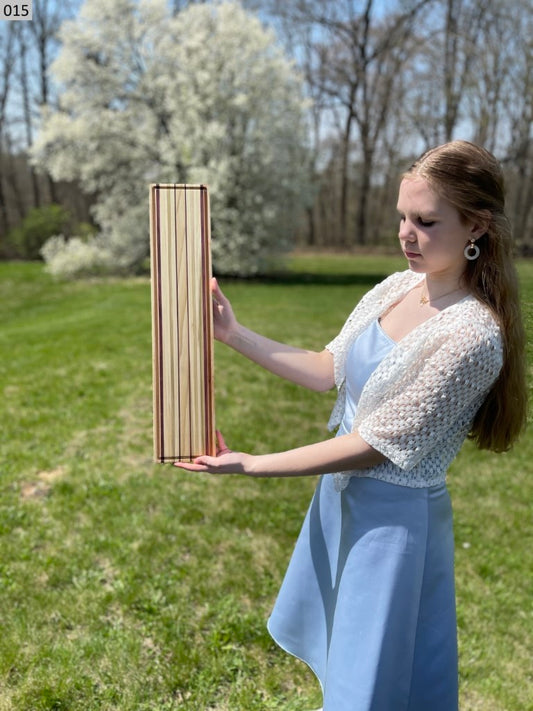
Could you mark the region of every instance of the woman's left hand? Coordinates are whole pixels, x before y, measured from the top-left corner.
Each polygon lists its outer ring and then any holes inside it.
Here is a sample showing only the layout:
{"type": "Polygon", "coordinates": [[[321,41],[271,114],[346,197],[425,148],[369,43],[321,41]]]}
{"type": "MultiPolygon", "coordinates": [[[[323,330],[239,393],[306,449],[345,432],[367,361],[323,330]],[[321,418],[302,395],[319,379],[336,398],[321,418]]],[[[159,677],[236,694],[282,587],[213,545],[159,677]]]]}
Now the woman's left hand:
{"type": "Polygon", "coordinates": [[[216,474],[229,474],[233,473],[248,474],[247,467],[251,463],[252,455],[238,452],[234,452],[228,448],[220,431],[217,430],[216,434],[217,442],[217,452],[215,457],[204,455],[195,458],[193,462],[175,462],[174,466],[190,471],[205,472],[216,474]]]}

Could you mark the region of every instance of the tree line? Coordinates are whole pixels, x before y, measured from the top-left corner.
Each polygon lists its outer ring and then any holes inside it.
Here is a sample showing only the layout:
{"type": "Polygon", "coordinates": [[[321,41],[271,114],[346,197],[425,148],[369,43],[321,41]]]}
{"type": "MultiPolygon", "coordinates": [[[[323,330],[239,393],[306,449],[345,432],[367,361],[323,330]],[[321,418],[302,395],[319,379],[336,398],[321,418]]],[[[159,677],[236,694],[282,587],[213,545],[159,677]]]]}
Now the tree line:
{"type": "Polygon", "coordinates": [[[383,243],[391,234],[389,203],[394,203],[398,172],[406,168],[411,157],[430,147],[459,137],[482,144],[500,158],[507,174],[508,202],[518,244],[524,252],[532,250],[533,164],[533,7],[529,0],[510,3],[500,0],[416,0],[384,4],[369,0],[299,0],[293,4],[277,0],[274,4],[288,42],[296,36],[297,54],[313,99],[313,164],[317,198],[311,212],[305,240],[310,243],[345,246],[383,243]]]}
{"type": "MultiPolygon", "coordinates": [[[[285,145],[275,158],[257,145],[266,138],[268,121],[284,122],[280,113],[265,121],[263,103],[291,110],[289,121],[296,127],[295,106],[288,104],[287,89],[292,79],[262,85],[263,93],[247,103],[243,95],[238,111],[225,109],[232,79],[245,88],[244,71],[219,51],[211,72],[217,75],[218,106],[205,95],[203,112],[199,107],[193,122],[205,121],[205,135],[222,126],[233,142],[222,136],[207,140],[197,161],[224,163],[231,179],[252,182],[256,198],[245,200],[235,193],[224,197],[224,216],[234,211],[252,211],[256,205],[285,200],[272,182],[260,180],[247,163],[272,173],[290,196],[298,179],[298,200],[284,201],[298,206],[298,220],[289,223],[293,243],[316,248],[350,249],[355,246],[392,245],[396,235],[395,197],[399,175],[422,150],[457,137],[479,142],[498,156],[506,173],[509,213],[514,226],[518,250],[524,255],[533,252],[533,8],[529,0],[399,0],[385,3],[371,0],[251,0],[242,3],[244,10],[276,33],[273,42],[293,64],[303,90],[305,131],[301,148],[284,161],[290,134],[279,131],[268,139],[285,145]],[[239,142],[239,162],[235,162],[235,140],[239,142]],[[226,167],[230,157],[235,165],[233,172],[226,167]],[[263,133],[253,132],[254,125],[261,124],[263,133]],[[228,154],[217,153],[222,142],[228,154]],[[296,175],[291,165],[301,162],[296,175]],[[220,66],[234,67],[223,74],[220,66]],[[219,109],[218,124],[212,119],[219,109]]],[[[32,215],[39,229],[70,235],[99,230],[98,219],[103,183],[87,179],[83,170],[58,170],[58,133],[35,162],[35,144],[40,140],[47,114],[68,110],[72,118],[80,108],[67,100],[82,80],[53,73],[53,61],[65,50],[65,21],[95,23],[107,12],[115,18],[139,16],[135,0],[70,0],[33,0],[33,22],[4,22],[0,28],[0,257],[35,256],[37,248],[20,228],[32,215]],[[63,211],[51,213],[50,205],[61,205],[63,211]]],[[[84,36],[76,61],[82,74],[91,74],[83,86],[84,94],[102,92],[105,63],[112,60],[84,36]]],[[[130,52],[127,60],[141,64],[129,66],[116,95],[92,106],[92,111],[130,109],[133,94],[124,99],[125,87],[150,64],[146,54],[130,52]]],[[[193,105],[203,95],[201,69],[192,77],[193,58],[181,57],[178,71],[199,88],[196,95],[180,88],[193,105]]],[[[209,3],[152,0],[174,17],[209,3]]],[[[179,182],[189,176],[177,151],[174,163],[162,172],[179,182]]],[[[134,25],[125,21],[113,40],[120,47],[134,25]]],[[[157,119],[170,125],[175,118],[169,103],[157,119]]],[[[271,50],[254,58],[251,52],[245,61],[260,66],[271,50]]],[[[259,216],[273,216],[272,210],[256,208],[259,216]]],[[[225,52],[239,51],[227,39],[225,52]]],[[[170,133],[172,140],[186,142],[186,137],[170,133]]],[[[236,252],[247,247],[243,235],[236,252]]],[[[247,218],[251,232],[259,226],[247,218]]],[[[119,180],[120,160],[113,165],[119,180]]],[[[156,104],[159,96],[154,92],[149,99],[156,104]]],[[[265,232],[257,243],[271,239],[265,232]]],[[[99,151],[105,150],[100,136],[99,151]]]]}

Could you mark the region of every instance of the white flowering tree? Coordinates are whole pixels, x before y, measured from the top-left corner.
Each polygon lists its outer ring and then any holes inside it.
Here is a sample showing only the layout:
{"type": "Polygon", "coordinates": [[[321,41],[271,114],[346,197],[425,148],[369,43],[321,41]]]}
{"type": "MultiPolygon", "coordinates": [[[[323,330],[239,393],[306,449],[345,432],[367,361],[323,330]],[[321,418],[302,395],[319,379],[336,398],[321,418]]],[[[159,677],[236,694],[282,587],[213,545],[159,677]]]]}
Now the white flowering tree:
{"type": "Polygon", "coordinates": [[[86,240],[55,238],[42,251],[52,270],[74,273],[88,269],[133,270],[148,254],[148,183],[153,182],[206,183],[210,188],[213,229],[213,259],[216,272],[249,275],[260,271],[270,257],[288,245],[306,196],[305,104],[300,78],[276,43],[274,35],[235,1],[192,5],[173,17],[165,0],[86,0],[77,19],[64,24],[61,31],[62,49],[51,71],[60,88],[60,109],[46,112],[34,152],[35,160],[45,166],[55,179],[79,180],[84,189],[96,195],[95,218],[102,231],[89,245],[86,240]]]}

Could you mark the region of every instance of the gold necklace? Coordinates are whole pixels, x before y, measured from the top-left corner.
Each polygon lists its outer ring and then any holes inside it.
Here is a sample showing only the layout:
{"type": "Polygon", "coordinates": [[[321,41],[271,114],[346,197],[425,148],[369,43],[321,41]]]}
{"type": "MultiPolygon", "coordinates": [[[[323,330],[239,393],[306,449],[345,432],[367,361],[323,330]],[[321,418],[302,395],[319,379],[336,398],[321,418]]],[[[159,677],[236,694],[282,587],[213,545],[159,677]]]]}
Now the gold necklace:
{"type": "MultiPolygon", "coordinates": [[[[427,295],[426,297],[422,291],[419,301],[419,305],[420,307],[424,306],[429,303],[430,303],[430,299],[427,295]]],[[[456,292],[461,290],[461,287],[459,287],[438,297],[432,301],[436,302],[443,298],[456,292]]]]}

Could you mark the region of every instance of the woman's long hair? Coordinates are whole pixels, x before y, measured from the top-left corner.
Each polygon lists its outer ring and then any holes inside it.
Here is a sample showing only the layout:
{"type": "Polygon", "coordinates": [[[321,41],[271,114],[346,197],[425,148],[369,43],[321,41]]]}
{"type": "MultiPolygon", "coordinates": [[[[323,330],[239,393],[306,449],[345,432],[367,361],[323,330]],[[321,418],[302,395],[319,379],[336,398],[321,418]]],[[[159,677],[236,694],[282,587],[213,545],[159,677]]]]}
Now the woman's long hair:
{"type": "Polygon", "coordinates": [[[426,180],[433,190],[455,207],[463,219],[487,225],[487,232],[475,241],[481,252],[477,260],[467,262],[464,274],[465,285],[475,297],[490,308],[500,325],[504,351],[503,366],[499,376],[476,415],[470,435],[479,447],[499,452],[507,450],[517,438],[525,425],[527,414],[527,393],[525,347],[526,338],[520,308],[518,277],[513,259],[513,243],[511,226],[505,212],[504,180],[501,166],[491,153],[472,143],[457,140],[429,150],[416,161],[404,177],[420,177],[426,180]]]}

